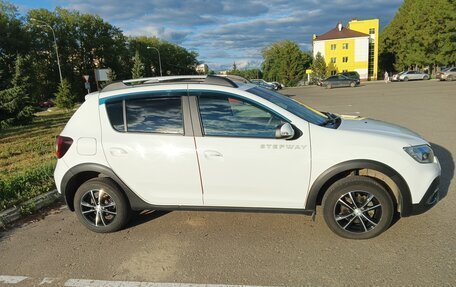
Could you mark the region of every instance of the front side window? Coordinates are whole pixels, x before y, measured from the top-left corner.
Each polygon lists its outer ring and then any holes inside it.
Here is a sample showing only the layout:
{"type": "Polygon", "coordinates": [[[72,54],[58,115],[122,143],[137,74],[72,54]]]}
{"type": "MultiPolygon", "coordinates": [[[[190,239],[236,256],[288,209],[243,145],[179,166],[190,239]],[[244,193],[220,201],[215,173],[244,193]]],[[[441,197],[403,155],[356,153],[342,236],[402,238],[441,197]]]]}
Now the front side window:
{"type": "Polygon", "coordinates": [[[183,134],[183,124],[181,102],[181,97],[175,97],[173,98],[143,98],[126,100],[126,109],[127,131],[132,132],[161,133],[183,134]]]}
{"type": "Polygon", "coordinates": [[[265,109],[259,107],[252,103],[226,95],[206,93],[208,94],[201,94],[198,98],[199,107],[203,130],[205,136],[243,137],[266,138],[275,138],[277,127],[286,122],[278,116],[265,109]]]}

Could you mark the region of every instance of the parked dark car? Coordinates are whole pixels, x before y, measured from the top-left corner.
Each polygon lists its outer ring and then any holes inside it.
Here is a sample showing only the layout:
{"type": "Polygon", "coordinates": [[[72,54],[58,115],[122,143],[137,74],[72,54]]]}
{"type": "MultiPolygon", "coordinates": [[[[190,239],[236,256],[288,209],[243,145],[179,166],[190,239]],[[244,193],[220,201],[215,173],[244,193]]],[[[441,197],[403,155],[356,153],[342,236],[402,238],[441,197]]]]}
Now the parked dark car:
{"type": "Polygon", "coordinates": [[[339,73],[339,74],[344,76],[350,78],[357,80],[359,82],[360,80],[360,76],[358,72],[354,71],[349,71],[351,72],[345,72],[339,73]]]}
{"type": "Polygon", "coordinates": [[[327,88],[329,89],[337,87],[354,87],[359,85],[359,80],[347,77],[343,75],[337,74],[339,75],[334,75],[329,77],[323,81],[322,82],[322,86],[327,88]]]}

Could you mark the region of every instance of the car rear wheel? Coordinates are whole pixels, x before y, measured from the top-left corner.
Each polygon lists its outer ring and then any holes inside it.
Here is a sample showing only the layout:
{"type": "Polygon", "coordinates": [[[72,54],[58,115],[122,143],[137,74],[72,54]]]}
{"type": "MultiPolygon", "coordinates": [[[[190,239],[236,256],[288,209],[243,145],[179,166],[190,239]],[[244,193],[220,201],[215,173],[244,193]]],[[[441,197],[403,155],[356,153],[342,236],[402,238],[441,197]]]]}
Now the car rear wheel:
{"type": "Polygon", "coordinates": [[[129,216],[130,210],[128,202],[121,190],[110,178],[94,178],[82,184],[76,192],[74,200],[75,211],[77,216],[81,223],[94,232],[105,233],[117,231],[121,229],[127,224],[129,216]]]}
{"type": "Polygon", "coordinates": [[[428,80],[429,78],[428,74],[427,76],[426,74],[423,78],[423,80],[428,80]]]}
{"type": "Polygon", "coordinates": [[[356,84],[353,80],[350,84],[350,87],[355,87],[356,85],[356,84]]]}
{"type": "Polygon", "coordinates": [[[408,81],[409,80],[407,76],[406,78],[405,76],[404,81],[408,81]]]}
{"type": "Polygon", "coordinates": [[[384,187],[372,178],[360,176],[351,176],[340,180],[333,184],[327,191],[323,199],[323,216],[328,226],[333,232],[342,237],[352,239],[368,239],[377,236],[389,228],[393,218],[394,212],[394,207],[392,199],[384,187]]]}

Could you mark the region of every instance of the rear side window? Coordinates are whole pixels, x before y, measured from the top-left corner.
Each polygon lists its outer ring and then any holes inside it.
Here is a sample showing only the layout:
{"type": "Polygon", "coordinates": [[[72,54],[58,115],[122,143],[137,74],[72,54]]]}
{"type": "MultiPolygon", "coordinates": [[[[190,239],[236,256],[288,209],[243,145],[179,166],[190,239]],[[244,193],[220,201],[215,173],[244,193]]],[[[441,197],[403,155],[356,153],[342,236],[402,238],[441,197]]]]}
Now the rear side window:
{"type": "Polygon", "coordinates": [[[160,133],[171,134],[184,134],[181,96],[167,97],[153,97],[135,98],[115,101],[106,103],[106,108],[109,120],[112,126],[116,131],[123,132],[160,133]]]}
{"type": "Polygon", "coordinates": [[[127,131],[132,132],[168,133],[175,134],[183,134],[183,126],[181,102],[181,97],[177,98],[148,98],[128,100],[126,102],[127,131]]]}

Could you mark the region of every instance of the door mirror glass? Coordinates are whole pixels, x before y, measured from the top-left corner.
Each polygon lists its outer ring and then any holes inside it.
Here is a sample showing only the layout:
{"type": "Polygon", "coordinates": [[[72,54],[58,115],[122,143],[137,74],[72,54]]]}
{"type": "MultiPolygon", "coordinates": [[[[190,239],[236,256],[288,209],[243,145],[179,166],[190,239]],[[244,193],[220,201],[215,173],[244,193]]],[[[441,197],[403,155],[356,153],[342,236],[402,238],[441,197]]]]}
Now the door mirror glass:
{"type": "Polygon", "coordinates": [[[285,123],[277,127],[276,132],[276,138],[281,139],[290,139],[294,137],[295,133],[293,128],[291,124],[287,123],[285,123]]]}

